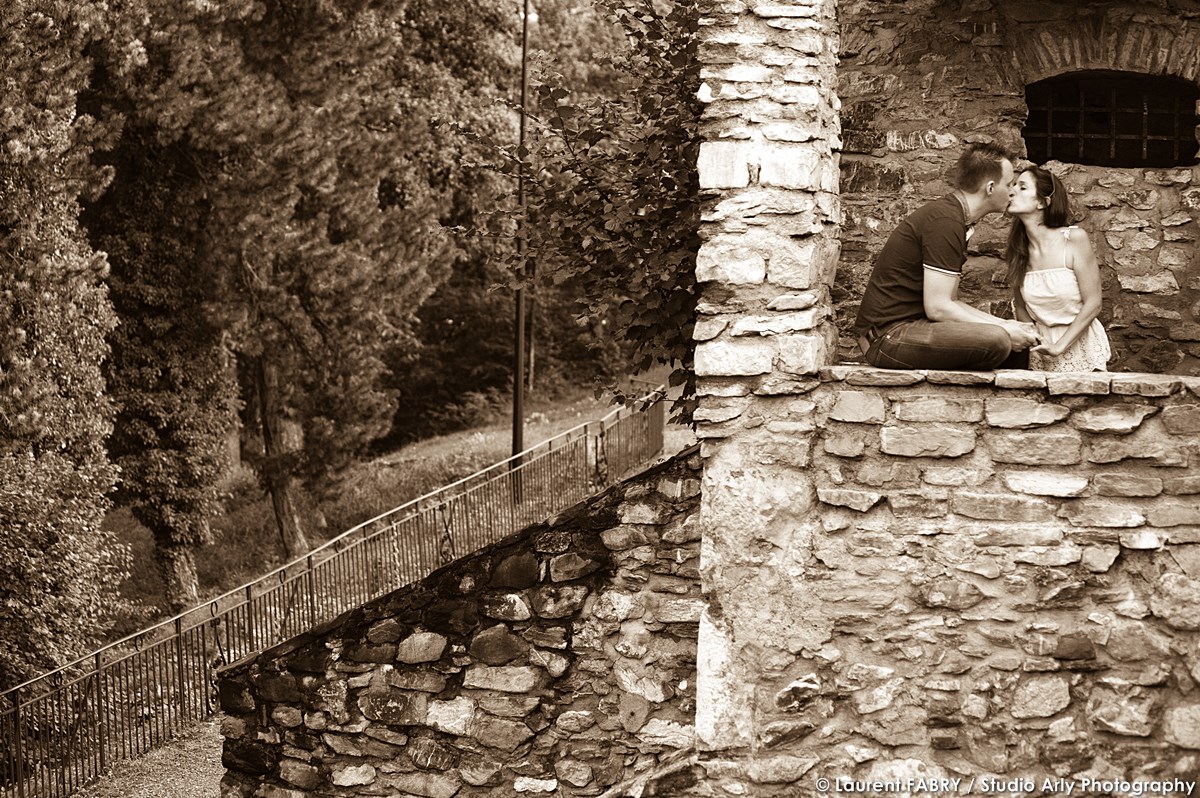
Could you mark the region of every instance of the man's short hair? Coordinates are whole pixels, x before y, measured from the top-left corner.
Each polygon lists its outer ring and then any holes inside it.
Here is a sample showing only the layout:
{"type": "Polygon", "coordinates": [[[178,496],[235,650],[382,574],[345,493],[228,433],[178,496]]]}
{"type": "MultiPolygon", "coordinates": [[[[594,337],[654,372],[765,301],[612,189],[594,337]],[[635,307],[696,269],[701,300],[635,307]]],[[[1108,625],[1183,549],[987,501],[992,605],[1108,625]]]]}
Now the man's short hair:
{"type": "Polygon", "coordinates": [[[975,192],[988,180],[999,180],[1003,175],[1002,161],[1007,160],[1012,161],[1011,155],[1002,147],[993,143],[977,143],[969,146],[959,158],[955,165],[951,180],[952,185],[957,189],[968,192],[975,192]]]}

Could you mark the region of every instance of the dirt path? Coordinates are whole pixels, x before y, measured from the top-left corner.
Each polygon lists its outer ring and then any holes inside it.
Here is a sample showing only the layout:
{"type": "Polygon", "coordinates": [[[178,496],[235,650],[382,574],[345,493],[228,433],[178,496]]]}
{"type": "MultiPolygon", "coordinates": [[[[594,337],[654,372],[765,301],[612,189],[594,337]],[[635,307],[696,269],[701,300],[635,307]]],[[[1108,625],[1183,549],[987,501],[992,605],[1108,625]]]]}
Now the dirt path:
{"type": "Polygon", "coordinates": [[[222,737],[219,730],[219,718],[198,724],[193,731],[139,758],[118,763],[94,784],[75,794],[75,798],[218,798],[220,792],[219,783],[225,772],[221,763],[222,737]]]}

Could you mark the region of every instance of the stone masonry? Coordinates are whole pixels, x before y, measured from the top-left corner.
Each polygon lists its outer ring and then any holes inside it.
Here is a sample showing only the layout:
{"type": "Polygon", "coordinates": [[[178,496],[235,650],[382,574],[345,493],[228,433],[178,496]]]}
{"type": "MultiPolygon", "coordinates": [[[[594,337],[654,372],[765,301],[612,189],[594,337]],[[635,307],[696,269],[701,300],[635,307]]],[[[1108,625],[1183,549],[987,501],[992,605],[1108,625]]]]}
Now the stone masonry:
{"type": "MultiPolygon", "coordinates": [[[[703,289],[696,332],[700,403],[696,417],[703,458],[701,575],[706,605],[700,624],[696,724],[700,753],[689,795],[829,795],[827,780],[927,777],[1192,778],[1200,771],[1200,616],[1196,545],[1200,540],[1200,379],[1144,374],[1050,375],[1033,372],[965,373],[883,371],[836,362],[835,315],[844,324],[845,261],[838,265],[842,203],[833,166],[842,147],[837,98],[839,35],[858,23],[886,40],[888,24],[868,25],[866,8],[895,17],[897,60],[876,69],[886,97],[905,107],[904,83],[914,70],[951,64],[939,51],[919,57],[904,44],[937,22],[1004,6],[1012,14],[1047,14],[1030,3],[781,3],[712,1],[701,18],[706,106],[699,170],[707,195],[697,273],[703,289]]],[[[947,158],[938,139],[917,136],[909,156],[914,173],[947,158]]],[[[999,132],[994,113],[981,106],[958,140],[999,132]]],[[[973,93],[939,94],[931,84],[920,97],[969,111],[973,93]]],[[[848,254],[860,238],[888,226],[846,220],[848,254]]],[[[977,36],[1001,28],[983,16],[977,36]]],[[[1021,786],[1003,794],[1039,794],[1021,786]]]]}
{"type": "MultiPolygon", "coordinates": [[[[912,0],[901,2],[843,0],[839,5],[841,43],[838,69],[844,143],[840,172],[844,225],[838,277],[832,288],[837,305],[843,361],[860,358],[849,330],[875,255],[897,222],[924,201],[950,191],[944,177],[966,141],[994,140],[1024,155],[1025,85],[1045,78],[1087,70],[1108,70],[1200,81],[1200,4],[1153,2],[1039,2],[912,0]]],[[[1118,169],[1051,162],[1049,167],[1065,181],[1079,222],[1095,244],[1102,268],[1104,303],[1101,316],[1115,348],[1110,370],[1200,375],[1200,263],[1195,242],[1200,238],[1200,167],[1118,169]]],[[[1002,254],[1010,220],[995,214],[978,226],[961,288],[964,298],[1001,315],[1011,315],[1002,254]]]]}
{"type": "Polygon", "coordinates": [[[219,676],[227,774],[221,786],[224,798],[283,798],[365,796],[448,798],[452,796],[597,795],[644,772],[686,772],[687,756],[693,749],[696,632],[701,603],[698,581],[698,458],[694,449],[551,520],[458,561],[427,577],[262,654],[227,667],[219,676]]]}

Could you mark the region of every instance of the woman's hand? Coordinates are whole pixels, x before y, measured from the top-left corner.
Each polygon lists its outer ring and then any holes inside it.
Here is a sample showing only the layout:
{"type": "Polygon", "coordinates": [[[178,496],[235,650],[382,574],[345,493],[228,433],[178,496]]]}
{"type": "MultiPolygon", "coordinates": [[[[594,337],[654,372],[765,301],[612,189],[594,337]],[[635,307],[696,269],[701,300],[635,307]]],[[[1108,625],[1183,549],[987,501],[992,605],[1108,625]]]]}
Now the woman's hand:
{"type": "Polygon", "coordinates": [[[1051,343],[1042,343],[1030,349],[1031,353],[1035,352],[1046,356],[1055,357],[1061,356],[1065,350],[1056,342],[1051,343]]]}

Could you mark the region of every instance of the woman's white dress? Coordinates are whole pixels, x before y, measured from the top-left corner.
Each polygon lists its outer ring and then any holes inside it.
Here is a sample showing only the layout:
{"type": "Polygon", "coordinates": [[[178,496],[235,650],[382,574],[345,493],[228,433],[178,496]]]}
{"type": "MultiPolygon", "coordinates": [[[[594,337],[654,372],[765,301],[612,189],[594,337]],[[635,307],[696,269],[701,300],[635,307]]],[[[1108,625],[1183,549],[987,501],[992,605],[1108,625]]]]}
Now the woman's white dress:
{"type": "MultiPolygon", "coordinates": [[[[1044,342],[1053,343],[1062,336],[1081,310],[1083,304],[1075,271],[1067,265],[1067,248],[1064,240],[1062,267],[1027,271],[1022,286],[1022,296],[1027,310],[1044,342]]],[[[1036,352],[1030,352],[1030,369],[1046,371],[1105,371],[1111,352],[1107,335],[1098,319],[1094,319],[1071,347],[1058,358],[1036,352]]],[[[1069,240],[1071,231],[1078,228],[1068,227],[1063,230],[1064,239],[1069,240]]]]}

